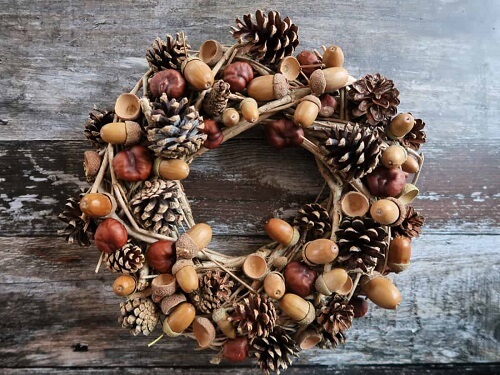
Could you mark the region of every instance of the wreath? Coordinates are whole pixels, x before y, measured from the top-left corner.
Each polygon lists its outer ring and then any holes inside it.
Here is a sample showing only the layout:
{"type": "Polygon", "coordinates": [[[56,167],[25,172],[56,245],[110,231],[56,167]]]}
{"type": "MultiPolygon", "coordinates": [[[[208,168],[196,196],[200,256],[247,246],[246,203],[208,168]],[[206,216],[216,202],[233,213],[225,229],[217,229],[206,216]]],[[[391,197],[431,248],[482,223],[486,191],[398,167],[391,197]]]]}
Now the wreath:
{"type": "Polygon", "coordinates": [[[95,149],[84,151],[84,170],[90,188],[67,200],[65,211],[58,216],[67,224],[60,232],[68,242],[86,246],[93,244],[101,251],[96,273],[102,264],[118,275],[113,284],[114,293],[121,297],[119,322],[134,334],[150,335],[160,325],[163,332],[150,346],[164,337],[186,336],[195,339],[200,348],[215,350],[214,364],[224,359],[236,362],[255,356],[261,370],[268,374],[286,369],[298,352],[314,347],[333,348],[345,342],[345,331],[351,327],[353,319],[366,315],[369,301],[385,309],[396,309],[403,297],[386,274],[403,272],[410,264],[411,240],[420,235],[424,218],[409,204],[419,194],[416,185],[424,159],[418,148],[425,142],[424,122],[409,113],[398,113],[399,93],[392,80],[376,73],[356,80],[343,68],[344,54],[339,46],[303,51],[293,56],[299,43],[297,26],[274,10],[266,14],[260,10],[242,17],[230,30],[237,43],[229,46],[207,39],[197,51],[192,50],[183,32],[156,39],[145,55],[150,67],[130,92],[119,95],[113,110],[93,109],[83,131],[95,149]],[[248,255],[232,257],[209,248],[213,232],[208,224],[195,222],[181,181],[189,176],[190,164],[206,152],[258,124],[264,125],[267,142],[276,149],[301,146],[311,153],[326,184],[314,202],[301,207],[292,223],[275,217],[267,221],[264,229],[273,241],[248,255]]]}

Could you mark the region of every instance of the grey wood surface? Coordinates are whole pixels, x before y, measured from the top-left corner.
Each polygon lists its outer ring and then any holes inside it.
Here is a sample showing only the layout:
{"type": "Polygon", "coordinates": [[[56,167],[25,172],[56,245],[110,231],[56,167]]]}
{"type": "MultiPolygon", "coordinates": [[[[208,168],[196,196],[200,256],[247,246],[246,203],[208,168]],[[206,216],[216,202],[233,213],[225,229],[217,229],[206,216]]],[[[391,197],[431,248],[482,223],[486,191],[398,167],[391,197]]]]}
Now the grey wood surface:
{"type": "MultiPolygon", "coordinates": [[[[81,249],[67,245],[54,234],[60,226],[55,218],[67,196],[82,186],[81,155],[87,144],[80,130],[92,106],[111,106],[118,94],[129,89],[146,69],[145,50],[155,37],[184,30],[193,48],[209,38],[232,42],[228,30],[235,17],[260,9],[276,9],[299,25],[300,50],[334,43],[344,48],[347,69],[355,76],[379,72],[393,79],[401,93],[401,110],[408,110],[427,121],[428,142],[424,147],[426,161],[420,184],[422,194],[414,205],[428,218],[423,237],[416,241],[410,270],[394,278],[405,299],[396,313],[372,307],[368,317],[354,321],[346,346],[333,351],[316,350],[302,354],[290,373],[414,374],[499,373],[500,351],[500,179],[499,175],[500,85],[500,2],[493,0],[419,0],[395,1],[355,0],[306,2],[256,1],[249,5],[232,0],[222,1],[96,1],[0,0],[0,244],[1,248],[0,269],[0,372],[5,373],[194,373],[247,373],[253,368],[246,362],[236,370],[226,363],[221,368],[207,364],[212,353],[193,350],[192,340],[165,340],[148,349],[150,338],[132,337],[116,323],[118,299],[111,293],[112,274],[92,272],[98,256],[96,248],[81,249]],[[88,351],[73,351],[77,343],[88,345],[88,351]]],[[[267,242],[261,225],[276,210],[287,218],[303,203],[310,202],[321,186],[311,158],[303,150],[272,151],[262,139],[262,131],[258,128],[209,153],[195,163],[186,187],[197,220],[211,223],[216,233],[214,248],[235,254],[248,252],[267,242]]]]}

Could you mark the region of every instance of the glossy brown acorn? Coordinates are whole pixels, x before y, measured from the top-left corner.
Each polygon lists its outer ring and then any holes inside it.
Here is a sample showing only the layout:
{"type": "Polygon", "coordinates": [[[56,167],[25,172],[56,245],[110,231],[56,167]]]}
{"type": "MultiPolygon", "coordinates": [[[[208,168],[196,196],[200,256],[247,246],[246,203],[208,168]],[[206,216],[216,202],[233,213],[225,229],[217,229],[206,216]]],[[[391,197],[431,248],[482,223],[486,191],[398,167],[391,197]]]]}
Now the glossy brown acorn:
{"type": "Polygon", "coordinates": [[[197,273],[191,260],[181,259],[176,262],[172,268],[172,272],[175,276],[178,284],[182,290],[186,293],[191,293],[199,288],[199,281],[197,273]]]}
{"type": "Polygon", "coordinates": [[[149,82],[149,88],[151,93],[153,97],[158,98],[164,93],[166,93],[167,97],[176,99],[182,97],[184,93],[186,86],[186,82],[184,78],[181,73],[176,70],[172,69],[167,69],[155,73],[149,82]]]}
{"type": "Polygon", "coordinates": [[[240,105],[240,109],[243,117],[248,122],[252,123],[256,122],[259,118],[260,114],[259,115],[258,105],[255,99],[251,98],[246,98],[241,101],[240,105]]]}
{"type": "Polygon", "coordinates": [[[388,135],[394,138],[399,138],[404,136],[411,131],[415,123],[414,117],[409,113],[400,113],[393,118],[390,123],[387,131],[388,135]]]}
{"type": "Polygon", "coordinates": [[[410,263],[411,253],[411,239],[407,237],[401,236],[397,236],[392,240],[391,240],[389,248],[388,261],[387,266],[393,271],[397,273],[401,272],[407,269],[410,263]]]}
{"type": "Polygon", "coordinates": [[[127,275],[122,275],[118,277],[114,280],[113,286],[113,290],[116,295],[121,296],[127,296],[133,293],[134,293],[135,289],[136,289],[137,281],[133,276],[127,275]]]}
{"type": "Polygon", "coordinates": [[[372,204],[370,210],[370,214],[373,219],[380,224],[385,225],[391,225],[395,223],[399,219],[401,214],[400,209],[396,203],[388,199],[380,199],[372,204]]]}
{"type": "Polygon", "coordinates": [[[118,179],[129,182],[144,181],[149,178],[153,165],[152,157],[149,151],[145,146],[137,145],[130,148],[130,149],[118,152],[113,159],[112,165],[118,179]]]}
{"type": "Polygon", "coordinates": [[[223,113],[222,116],[222,121],[224,125],[224,126],[229,127],[235,126],[240,120],[240,115],[238,111],[236,109],[232,108],[226,108],[223,113]]]}
{"type": "Polygon", "coordinates": [[[390,280],[379,274],[375,276],[362,285],[362,292],[374,303],[383,308],[390,309],[396,309],[401,302],[402,299],[401,294],[394,284],[390,280]]]}
{"type": "Polygon", "coordinates": [[[311,241],[305,244],[302,253],[304,261],[312,265],[319,265],[326,264],[330,263],[337,258],[339,249],[337,244],[331,240],[327,239],[316,239],[318,240],[311,241]]]}
{"type": "Polygon", "coordinates": [[[337,46],[329,46],[325,51],[322,58],[322,62],[327,68],[332,67],[342,67],[344,63],[344,54],[341,48],[337,46]]]}
{"type": "Polygon", "coordinates": [[[286,287],[285,286],[285,280],[282,274],[278,272],[270,272],[266,277],[263,284],[265,292],[269,297],[273,299],[278,300],[285,294],[286,287]]]}
{"type": "Polygon", "coordinates": [[[246,87],[249,82],[254,78],[253,70],[250,64],[246,62],[235,62],[230,64],[224,69],[223,78],[224,81],[229,83],[231,92],[235,93],[243,91],[246,87]]]}
{"type": "Polygon", "coordinates": [[[265,230],[269,237],[275,241],[283,245],[288,246],[294,245],[298,242],[300,235],[296,228],[293,227],[285,221],[277,218],[272,218],[268,220],[265,226],[265,230]]]}
{"type": "Polygon", "coordinates": [[[275,73],[277,74],[271,75],[260,76],[251,80],[248,85],[247,88],[248,95],[258,101],[270,101],[276,99],[280,99],[287,95],[289,90],[289,86],[287,80],[284,75],[280,73],[275,73]]]}
{"type": "Polygon", "coordinates": [[[176,256],[174,248],[174,242],[172,241],[160,240],[150,245],[149,249],[146,253],[146,258],[149,265],[161,273],[171,273],[173,265],[175,264],[176,256]]]}
{"type": "Polygon", "coordinates": [[[302,297],[305,297],[313,293],[314,289],[314,285],[317,275],[316,271],[310,268],[310,267],[303,263],[294,261],[287,264],[284,271],[285,283],[288,290],[302,297]]]}
{"type": "Polygon", "coordinates": [[[181,71],[184,77],[196,90],[200,91],[208,89],[213,86],[214,80],[214,76],[209,66],[200,59],[196,57],[191,57],[184,60],[181,66],[181,71]]]}
{"type": "Polygon", "coordinates": [[[190,169],[189,165],[184,160],[178,159],[166,159],[158,158],[154,160],[153,168],[155,175],[167,180],[182,180],[189,176],[190,169]]]}
{"type": "Polygon", "coordinates": [[[382,153],[381,163],[387,168],[399,168],[407,160],[408,156],[407,151],[402,147],[398,145],[392,145],[385,149],[382,153]]]}
{"type": "Polygon", "coordinates": [[[279,302],[279,305],[284,314],[285,314],[293,320],[297,322],[302,325],[308,325],[314,320],[315,316],[315,311],[314,307],[311,302],[306,301],[301,297],[297,295],[290,293],[286,293],[283,297],[279,302]]]}
{"type": "Polygon", "coordinates": [[[188,230],[187,233],[191,239],[195,244],[200,251],[207,246],[210,242],[212,238],[212,233],[213,235],[212,229],[208,224],[204,223],[197,223],[188,230]]]}
{"type": "Polygon", "coordinates": [[[303,142],[304,132],[302,128],[296,125],[291,121],[287,119],[280,119],[267,123],[265,129],[265,133],[267,142],[273,147],[277,149],[282,149],[288,147],[293,147],[300,146],[303,142]]]}
{"type": "Polygon", "coordinates": [[[195,317],[196,309],[191,303],[187,302],[183,302],[174,308],[173,310],[164,322],[163,327],[163,332],[168,335],[166,336],[173,337],[177,336],[190,326],[193,321],[195,317]]]}
{"type": "Polygon", "coordinates": [[[80,201],[79,205],[82,212],[86,215],[92,217],[104,217],[114,212],[116,208],[116,203],[114,198],[110,194],[104,193],[88,193],[83,196],[80,201]]]}
{"type": "Polygon", "coordinates": [[[297,106],[294,115],[293,120],[295,124],[304,128],[308,128],[313,124],[317,117],[321,108],[321,103],[318,97],[311,95],[306,95],[297,106]]]}
{"type": "Polygon", "coordinates": [[[102,139],[106,142],[110,144],[118,144],[122,145],[129,146],[136,144],[140,141],[142,134],[141,126],[137,123],[132,121],[126,121],[124,122],[119,122],[109,123],[103,126],[100,131],[100,135],[102,139]]]}
{"type": "Polygon", "coordinates": [[[98,226],[94,236],[95,243],[98,249],[106,253],[112,253],[117,250],[124,246],[127,242],[128,238],[128,234],[126,228],[118,221],[112,218],[108,218],[101,222],[98,226]]]}
{"type": "Polygon", "coordinates": [[[418,172],[419,170],[419,165],[417,161],[414,157],[408,156],[407,160],[403,163],[401,167],[403,171],[413,174],[418,172]]]}
{"type": "Polygon", "coordinates": [[[318,96],[324,93],[328,93],[339,89],[345,86],[348,80],[349,76],[348,71],[341,67],[331,67],[324,69],[318,69],[314,71],[311,75],[309,85],[313,94],[318,96]]]}

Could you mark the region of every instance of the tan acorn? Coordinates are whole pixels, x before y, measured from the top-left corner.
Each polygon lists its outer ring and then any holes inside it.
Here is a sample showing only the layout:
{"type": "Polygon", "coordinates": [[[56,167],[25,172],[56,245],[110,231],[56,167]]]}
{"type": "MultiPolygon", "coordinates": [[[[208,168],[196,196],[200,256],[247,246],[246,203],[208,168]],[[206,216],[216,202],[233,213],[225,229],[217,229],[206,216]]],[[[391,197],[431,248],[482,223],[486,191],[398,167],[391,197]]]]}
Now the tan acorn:
{"type": "Polygon", "coordinates": [[[275,300],[278,300],[284,296],[286,288],[285,285],[285,280],[282,274],[274,271],[268,274],[264,280],[263,286],[266,293],[269,297],[275,300]]]}
{"type": "Polygon", "coordinates": [[[205,223],[197,223],[188,230],[187,233],[196,246],[197,246],[198,250],[204,249],[211,241],[213,232],[211,227],[205,223]]]}
{"type": "Polygon", "coordinates": [[[378,223],[384,225],[389,225],[393,226],[400,221],[405,211],[402,211],[401,207],[401,203],[395,199],[391,198],[387,198],[385,199],[381,199],[375,202],[371,205],[370,212],[371,217],[378,223]]]}
{"type": "Polygon", "coordinates": [[[189,175],[190,169],[189,165],[184,160],[178,159],[167,159],[157,158],[155,160],[153,168],[155,175],[167,180],[183,180],[189,175]]]}
{"type": "Polygon", "coordinates": [[[299,62],[296,57],[291,56],[287,56],[281,60],[278,69],[279,72],[284,75],[287,80],[292,81],[296,79],[299,75],[301,71],[301,67],[299,62]]]}
{"type": "Polygon", "coordinates": [[[388,279],[380,274],[376,273],[375,275],[362,284],[362,291],[366,296],[369,299],[374,303],[380,307],[387,309],[396,309],[401,302],[402,298],[401,294],[394,284],[388,279]]]}
{"type": "Polygon", "coordinates": [[[351,217],[357,217],[357,216],[361,217],[365,215],[368,211],[370,206],[369,202],[365,195],[356,191],[352,191],[345,194],[341,199],[341,209],[344,214],[351,217]]]}
{"type": "Polygon", "coordinates": [[[122,275],[118,277],[114,280],[113,286],[113,290],[116,295],[125,297],[131,295],[136,290],[137,282],[136,278],[132,276],[128,275],[122,275]]]}
{"type": "Polygon", "coordinates": [[[224,48],[218,41],[214,40],[208,40],[203,42],[199,49],[199,58],[210,67],[214,66],[222,57],[224,53],[224,48]]]}
{"type": "Polygon", "coordinates": [[[170,274],[160,274],[152,280],[151,285],[152,296],[152,300],[157,303],[161,301],[164,297],[173,295],[176,291],[177,287],[176,277],[170,274]]]}
{"type": "Polygon", "coordinates": [[[277,218],[272,218],[265,224],[265,230],[269,237],[275,241],[281,244],[286,246],[290,246],[294,245],[299,241],[300,235],[297,229],[289,224],[285,221],[277,218]]]}
{"type": "Polygon", "coordinates": [[[320,293],[324,295],[330,295],[335,292],[339,294],[344,295],[348,294],[351,290],[353,286],[353,282],[344,269],[340,268],[335,268],[321,275],[316,279],[315,286],[316,290],[320,293]]]}
{"type": "Polygon", "coordinates": [[[388,260],[387,264],[390,269],[391,270],[397,273],[401,272],[407,269],[410,263],[411,253],[411,239],[407,237],[403,236],[396,236],[391,242],[389,247],[388,260]]]}
{"type": "Polygon", "coordinates": [[[199,58],[195,57],[191,57],[184,60],[181,66],[181,72],[186,80],[197,90],[200,91],[208,89],[213,86],[214,80],[214,75],[210,67],[199,58]]]}
{"type": "Polygon", "coordinates": [[[344,54],[341,48],[337,46],[329,46],[325,51],[322,58],[322,62],[327,68],[332,67],[342,67],[344,63],[344,54]]]}
{"type": "Polygon", "coordinates": [[[295,294],[287,293],[283,297],[279,302],[279,306],[284,313],[293,320],[297,322],[301,325],[307,326],[314,321],[315,317],[315,309],[311,302],[306,301],[301,297],[295,294]]]}
{"type": "Polygon", "coordinates": [[[340,67],[331,67],[324,69],[318,69],[313,72],[310,77],[309,85],[313,94],[318,96],[326,92],[328,93],[339,89],[345,86],[349,78],[349,74],[344,68],[340,67]]]}
{"type": "Polygon", "coordinates": [[[276,99],[280,99],[287,95],[289,90],[288,82],[284,75],[280,73],[272,75],[266,75],[257,77],[251,80],[248,85],[247,88],[248,95],[258,101],[270,101],[276,99]]]}
{"type": "Polygon", "coordinates": [[[223,113],[222,116],[222,121],[224,125],[224,126],[229,127],[235,126],[240,120],[240,115],[236,109],[232,108],[226,108],[223,113]]]}
{"type": "Polygon", "coordinates": [[[212,316],[213,321],[217,323],[218,326],[221,330],[228,338],[232,339],[236,338],[236,331],[232,323],[229,319],[229,317],[225,309],[224,308],[220,308],[213,311],[212,316]]]}
{"type": "Polygon", "coordinates": [[[313,124],[317,117],[321,108],[321,102],[317,96],[311,95],[306,95],[297,106],[294,113],[293,122],[297,125],[304,128],[309,128],[313,124]]]}
{"type": "Polygon", "coordinates": [[[382,153],[381,163],[387,168],[398,168],[408,159],[408,154],[405,148],[398,145],[392,145],[385,149],[382,153]]]}
{"type": "Polygon", "coordinates": [[[93,217],[105,217],[113,213],[117,206],[116,202],[113,196],[107,193],[89,193],[84,195],[80,201],[80,208],[83,213],[88,216],[93,217]]]}
{"type": "Polygon", "coordinates": [[[139,98],[135,95],[131,93],[124,93],[119,96],[115,103],[115,113],[120,119],[125,120],[136,120],[139,116],[141,112],[141,108],[139,98]]]}
{"type": "Polygon", "coordinates": [[[86,178],[90,179],[94,178],[98,174],[102,161],[102,159],[98,152],[92,150],[88,150],[84,152],[84,169],[86,178]]]}
{"type": "Polygon", "coordinates": [[[186,297],[184,293],[177,293],[170,296],[167,296],[162,299],[160,305],[161,310],[163,314],[168,315],[175,307],[184,302],[187,301],[186,297]]]}
{"type": "Polygon", "coordinates": [[[408,156],[407,160],[403,163],[401,167],[403,171],[409,173],[413,174],[418,172],[419,170],[419,165],[417,161],[414,157],[408,156]]]}
{"type": "Polygon", "coordinates": [[[392,119],[390,123],[387,131],[388,135],[392,138],[399,138],[403,137],[411,131],[415,123],[414,117],[409,113],[400,113],[392,119]]]}
{"type": "Polygon", "coordinates": [[[118,144],[122,145],[129,146],[136,144],[140,141],[142,133],[141,127],[138,123],[131,121],[127,121],[123,122],[119,122],[109,123],[103,126],[100,131],[100,135],[102,139],[106,142],[110,144],[118,144]]]}
{"type": "Polygon", "coordinates": [[[334,241],[327,239],[316,239],[318,240],[311,241],[305,244],[302,253],[303,260],[310,265],[319,265],[326,264],[330,263],[337,258],[339,251],[338,245],[334,241]]]}
{"type": "Polygon", "coordinates": [[[268,270],[267,263],[264,255],[260,253],[255,253],[247,256],[242,266],[242,269],[246,276],[252,279],[258,280],[264,277],[268,270]]]}
{"type": "Polygon", "coordinates": [[[194,317],[193,326],[193,333],[198,343],[201,348],[205,348],[209,346],[214,340],[216,335],[216,331],[214,326],[212,322],[208,318],[202,317],[194,317]]]}
{"type": "Polygon", "coordinates": [[[260,114],[259,113],[258,105],[255,99],[251,98],[246,98],[241,101],[240,105],[240,109],[243,117],[248,122],[252,123],[256,122],[259,118],[260,114]]]}
{"type": "Polygon", "coordinates": [[[194,319],[196,311],[194,306],[188,302],[183,302],[174,308],[172,312],[168,316],[165,320],[163,324],[163,331],[167,336],[171,337],[175,337],[179,336],[182,332],[190,326],[194,319]]]}
{"type": "Polygon", "coordinates": [[[172,273],[175,277],[180,288],[186,293],[191,293],[199,288],[199,281],[197,273],[194,267],[194,263],[189,259],[179,259],[174,265],[172,269],[172,273]]]}

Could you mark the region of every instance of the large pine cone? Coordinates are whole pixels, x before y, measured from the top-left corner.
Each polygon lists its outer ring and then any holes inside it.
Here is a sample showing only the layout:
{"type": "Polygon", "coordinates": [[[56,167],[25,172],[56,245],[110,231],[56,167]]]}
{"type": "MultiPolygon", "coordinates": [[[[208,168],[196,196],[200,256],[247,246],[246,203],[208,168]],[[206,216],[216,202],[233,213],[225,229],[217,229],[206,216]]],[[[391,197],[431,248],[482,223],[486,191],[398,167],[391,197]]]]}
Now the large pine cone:
{"type": "Polygon", "coordinates": [[[318,343],[318,347],[322,349],[334,349],[340,344],[345,344],[346,338],[346,337],[342,331],[340,331],[335,335],[332,336],[330,333],[323,331],[322,334],[322,340],[318,343]]]}
{"type": "Polygon", "coordinates": [[[147,133],[147,137],[150,143],[148,147],[159,157],[170,158],[178,158],[191,155],[200,149],[207,136],[200,131],[204,128],[203,120],[194,106],[187,106],[188,99],[184,97],[179,101],[172,99],[169,101],[166,94],[162,94],[157,102],[149,103],[146,99],[141,99],[142,108],[148,121],[147,133]]]}
{"type": "Polygon", "coordinates": [[[266,337],[255,337],[250,341],[250,345],[254,352],[254,356],[257,358],[260,369],[264,374],[268,375],[272,373],[278,374],[292,364],[292,357],[297,357],[298,355],[299,349],[295,341],[281,328],[277,328],[266,337]]]}
{"type": "Polygon", "coordinates": [[[375,169],[378,164],[380,159],[382,142],[377,133],[365,127],[361,127],[357,124],[348,124],[341,128],[336,128],[332,130],[329,137],[320,148],[325,157],[328,164],[332,166],[335,170],[343,174],[349,180],[361,178],[375,169]]]}
{"type": "Polygon", "coordinates": [[[200,282],[198,290],[191,295],[191,299],[194,305],[202,312],[208,314],[212,314],[213,310],[220,308],[224,303],[228,301],[231,294],[234,282],[228,274],[219,270],[213,271],[210,270],[200,278],[200,282]]]}
{"type": "Polygon", "coordinates": [[[359,269],[364,272],[368,272],[368,268],[377,265],[377,259],[383,259],[385,255],[385,251],[388,245],[387,238],[387,234],[380,224],[376,223],[373,219],[356,217],[355,218],[345,217],[339,225],[339,229],[336,233],[339,252],[338,260],[341,266],[347,269],[359,269]]]}
{"type": "Polygon", "coordinates": [[[354,310],[353,306],[349,304],[345,298],[339,295],[335,295],[330,299],[317,311],[317,323],[321,325],[324,331],[326,331],[331,337],[335,337],[338,333],[351,328],[354,315],[354,310]]]}
{"type": "Polygon", "coordinates": [[[294,220],[294,225],[298,226],[303,231],[308,233],[308,240],[311,240],[324,237],[331,229],[331,220],[327,210],[319,204],[315,203],[304,205],[298,212],[298,216],[294,220]]]}
{"type": "Polygon", "coordinates": [[[425,124],[424,120],[419,119],[415,119],[415,123],[411,131],[405,135],[401,141],[403,145],[412,149],[418,151],[421,145],[426,142],[426,134],[424,130],[425,124]]]}
{"type": "Polygon", "coordinates": [[[159,310],[152,300],[148,298],[137,298],[135,299],[120,303],[120,309],[121,315],[118,320],[122,325],[123,328],[130,328],[132,334],[135,336],[141,333],[147,336],[155,329],[159,319],[159,310]]]}
{"type": "Polygon", "coordinates": [[[106,142],[103,141],[100,135],[100,131],[103,126],[109,123],[112,123],[114,119],[114,111],[108,111],[96,108],[89,113],[89,118],[86,123],[84,130],[84,134],[91,143],[93,147],[100,149],[106,146],[106,142]]]}
{"type": "Polygon", "coordinates": [[[250,338],[257,336],[262,337],[267,337],[274,329],[277,317],[277,313],[273,303],[266,295],[261,295],[255,296],[251,296],[243,299],[243,302],[236,305],[231,319],[236,325],[238,333],[242,335],[246,335],[250,338]]]}
{"type": "Polygon", "coordinates": [[[67,242],[71,244],[76,241],[80,246],[90,246],[92,240],[97,227],[97,223],[93,218],[87,217],[83,220],[83,214],[80,208],[79,203],[81,199],[86,193],[80,193],[78,200],[72,197],[68,198],[65,207],[66,209],[57,217],[67,225],[63,230],[58,230],[58,235],[64,236],[67,242]]]}
{"type": "Polygon", "coordinates": [[[141,248],[129,241],[123,247],[110,254],[105,254],[103,259],[106,264],[107,268],[113,272],[119,272],[125,274],[131,274],[135,273],[142,268],[145,260],[145,256],[144,255],[141,248]]]}
{"type": "Polygon", "coordinates": [[[424,217],[414,210],[413,206],[407,206],[406,216],[404,220],[401,225],[392,228],[391,235],[394,237],[398,235],[413,238],[419,237],[422,231],[422,227],[425,221],[424,217]]]}
{"type": "Polygon", "coordinates": [[[203,109],[203,113],[207,116],[214,118],[221,115],[226,108],[229,97],[231,93],[230,90],[230,84],[222,80],[217,80],[213,85],[211,90],[204,99],[202,107],[203,109]]]}
{"type": "Polygon", "coordinates": [[[183,217],[183,213],[178,198],[179,193],[177,183],[168,180],[156,179],[144,182],[144,186],[130,201],[130,207],[132,212],[139,222],[145,229],[168,236],[173,233],[177,233],[177,228],[181,223],[183,217]]]}
{"type": "Polygon", "coordinates": [[[351,117],[356,121],[373,127],[386,125],[397,112],[397,107],[400,103],[399,98],[399,92],[394,86],[394,82],[378,73],[374,75],[367,75],[352,84],[348,93],[347,98],[351,117]]]}
{"type": "Polygon", "coordinates": [[[146,58],[150,66],[155,72],[167,69],[175,69],[180,71],[182,63],[186,58],[189,49],[191,48],[189,44],[185,44],[185,40],[179,32],[174,37],[168,34],[167,33],[165,41],[160,38],[158,38],[152,43],[151,48],[147,49],[146,58]]]}
{"type": "Polygon", "coordinates": [[[289,17],[282,19],[279,12],[273,11],[269,12],[267,17],[262,10],[257,10],[255,14],[255,24],[251,14],[243,15],[243,21],[236,19],[236,27],[231,27],[232,36],[240,43],[247,42],[248,49],[247,53],[252,56],[257,60],[265,64],[276,64],[284,57],[292,55],[299,42],[298,35],[298,26],[292,23],[289,17]]]}

